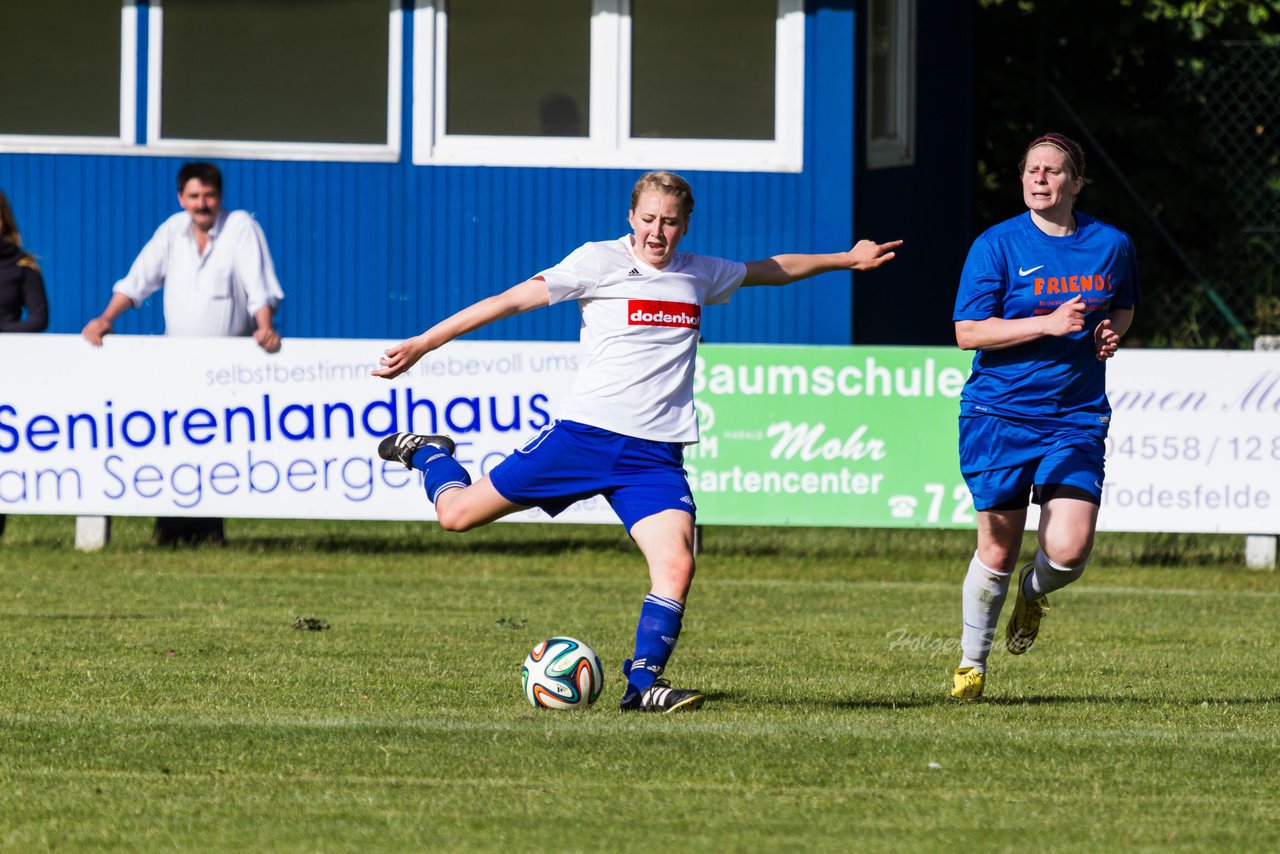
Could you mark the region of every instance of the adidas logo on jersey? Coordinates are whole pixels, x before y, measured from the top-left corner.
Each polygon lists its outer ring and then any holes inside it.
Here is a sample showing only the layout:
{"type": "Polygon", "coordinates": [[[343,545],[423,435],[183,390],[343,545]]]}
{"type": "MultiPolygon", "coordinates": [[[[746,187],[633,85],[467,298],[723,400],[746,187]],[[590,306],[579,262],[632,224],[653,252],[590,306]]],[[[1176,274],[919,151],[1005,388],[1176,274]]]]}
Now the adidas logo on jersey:
{"type": "Polygon", "coordinates": [[[638,269],[633,267],[627,274],[628,277],[639,277],[642,275],[638,270],[638,269]]]}

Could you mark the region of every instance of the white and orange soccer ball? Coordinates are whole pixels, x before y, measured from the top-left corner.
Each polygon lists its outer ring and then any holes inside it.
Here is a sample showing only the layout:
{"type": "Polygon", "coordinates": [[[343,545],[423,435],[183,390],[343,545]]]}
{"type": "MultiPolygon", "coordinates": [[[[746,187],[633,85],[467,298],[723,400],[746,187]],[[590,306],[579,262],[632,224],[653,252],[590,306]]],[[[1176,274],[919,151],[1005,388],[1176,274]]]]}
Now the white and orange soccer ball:
{"type": "Polygon", "coordinates": [[[525,694],[530,703],[537,708],[558,710],[569,709],[585,709],[597,700],[601,693],[604,681],[603,669],[599,657],[588,645],[574,638],[557,636],[540,642],[528,654],[522,668],[522,678],[525,694]]]}

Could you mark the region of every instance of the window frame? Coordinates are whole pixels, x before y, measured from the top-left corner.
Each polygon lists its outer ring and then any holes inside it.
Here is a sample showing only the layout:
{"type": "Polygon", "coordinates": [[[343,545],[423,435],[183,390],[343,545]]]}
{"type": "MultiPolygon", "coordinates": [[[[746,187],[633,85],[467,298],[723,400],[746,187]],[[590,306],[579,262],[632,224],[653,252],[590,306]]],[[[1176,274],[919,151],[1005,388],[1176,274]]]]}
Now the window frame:
{"type": "Polygon", "coordinates": [[[667,168],[772,172],[799,172],[803,170],[805,85],[805,16],[803,0],[778,0],[775,27],[776,58],[774,88],[775,134],[773,140],[630,139],[631,35],[630,0],[593,0],[590,27],[590,84],[588,129],[586,137],[494,136],[446,134],[447,15],[443,0],[414,0],[413,129],[412,162],[416,165],[454,165],[586,168],[636,168],[661,163],[667,168]]]}
{"type": "Polygon", "coordinates": [[[118,136],[0,134],[0,153],[108,154],[379,162],[400,161],[406,107],[410,112],[413,165],[535,166],[573,168],[645,168],[658,161],[671,168],[768,172],[802,172],[804,164],[805,110],[805,0],[777,0],[774,97],[775,137],[771,140],[630,139],[631,0],[592,0],[590,73],[591,77],[588,136],[582,138],[444,135],[447,18],[443,0],[415,0],[411,9],[399,0],[388,0],[387,136],[385,144],[165,138],[161,135],[163,71],[163,0],[151,0],[140,18],[138,0],[120,0],[121,25],[119,131],[118,136]],[[412,105],[404,104],[405,14],[413,14],[412,105]],[[145,32],[145,52],[139,43],[145,32]]]}
{"type": "Polygon", "coordinates": [[[313,160],[379,162],[396,162],[400,159],[403,56],[402,14],[400,0],[388,0],[388,52],[387,123],[385,143],[288,142],[264,140],[218,140],[166,138],[161,135],[163,70],[163,0],[152,0],[149,13],[147,104],[146,154],[165,155],[292,160],[313,160]]]}
{"type": "Polygon", "coordinates": [[[914,165],[916,149],[916,61],[918,37],[917,30],[917,0],[891,0],[897,8],[890,40],[896,85],[891,95],[896,134],[887,138],[873,138],[873,104],[878,82],[872,70],[872,40],[875,34],[874,3],[866,4],[866,59],[864,63],[864,74],[866,79],[864,148],[866,168],[870,170],[914,165]]]}
{"type": "Polygon", "coordinates": [[[0,134],[0,151],[8,153],[40,153],[63,154],[88,153],[96,154],[113,153],[133,153],[136,140],[137,116],[136,112],[138,33],[137,0],[123,0],[120,11],[121,42],[120,55],[120,67],[119,133],[115,136],[23,134],[0,134]]]}

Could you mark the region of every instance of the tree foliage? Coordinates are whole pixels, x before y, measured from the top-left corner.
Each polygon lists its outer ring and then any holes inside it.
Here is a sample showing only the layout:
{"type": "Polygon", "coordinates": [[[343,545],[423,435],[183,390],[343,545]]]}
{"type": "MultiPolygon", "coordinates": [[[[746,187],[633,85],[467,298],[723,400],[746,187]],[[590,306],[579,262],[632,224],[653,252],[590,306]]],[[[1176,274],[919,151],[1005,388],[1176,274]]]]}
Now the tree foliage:
{"type": "MultiPolygon", "coordinates": [[[[983,228],[1022,211],[1016,166],[1027,142],[1045,130],[1060,130],[1085,145],[1089,180],[1078,206],[1130,232],[1138,245],[1144,297],[1135,336],[1161,346],[1240,346],[1247,333],[1278,333],[1280,320],[1280,247],[1248,218],[1231,170],[1254,170],[1280,184],[1280,122],[1263,121],[1280,99],[1280,60],[1252,69],[1248,84],[1215,76],[1236,43],[1278,45],[1266,55],[1280,59],[1280,0],[1195,0],[979,0],[975,24],[977,223],[983,228]],[[1236,98],[1213,134],[1206,117],[1224,91],[1236,98]],[[1224,151],[1238,149],[1244,162],[1261,155],[1262,163],[1234,162],[1224,151]],[[1257,87],[1243,92],[1230,89],[1244,85],[1257,87]]],[[[1266,197],[1280,210],[1280,186],[1273,186],[1266,197]]]]}
{"type": "MultiPolygon", "coordinates": [[[[1201,0],[1197,2],[1170,2],[1166,0],[1146,0],[1142,4],[1144,16],[1150,20],[1171,22],[1194,41],[1201,41],[1210,38],[1230,38],[1276,40],[1276,34],[1272,29],[1276,18],[1280,18],[1280,3],[1275,0],[1264,0],[1260,2],[1245,2],[1241,0],[1201,0]]],[[[1122,5],[1128,7],[1139,5],[1133,0],[1122,0],[1122,5]]]]}

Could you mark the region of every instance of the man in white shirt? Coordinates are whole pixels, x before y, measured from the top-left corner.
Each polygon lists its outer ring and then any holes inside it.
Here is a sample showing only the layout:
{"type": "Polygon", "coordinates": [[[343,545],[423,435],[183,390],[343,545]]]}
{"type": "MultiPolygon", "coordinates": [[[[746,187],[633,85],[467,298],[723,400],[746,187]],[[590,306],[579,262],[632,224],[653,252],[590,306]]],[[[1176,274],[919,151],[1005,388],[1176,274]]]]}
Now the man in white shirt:
{"type": "Polygon", "coordinates": [[[200,336],[252,336],[266,352],[276,352],[282,342],[273,322],[275,310],[283,296],[263,233],[253,216],[245,211],[223,211],[221,206],[222,178],[217,166],[207,163],[186,163],[178,174],[178,201],[183,210],[167,219],[143,248],[126,276],[115,284],[111,298],[104,312],[87,323],[81,334],[95,346],[100,346],[104,336],[112,332],[115,319],[163,287],[166,330],[167,335],[200,336]]]}
{"type": "MultiPolygon", "coordinates": [[[[183,210],[167,219],[144,246],[125,277],[117,282],[105,311],[87,323],[81,333],[92,345],[100,347],[118,317],[163,288],[166,334],[184,336],[252,336],[266,352],[278,352],[282,341],[273,321],[276,309],[283,296],[264,235],[253,216],[244,210],[224,211],[221,206],[222,176],[214,164],[197,162],[182,165],[177,178],[178,201],[183,210]]],[[[223,519],[161,517],[156,519],[155,538],[159,544],[224,540],[223,519]]]]}

